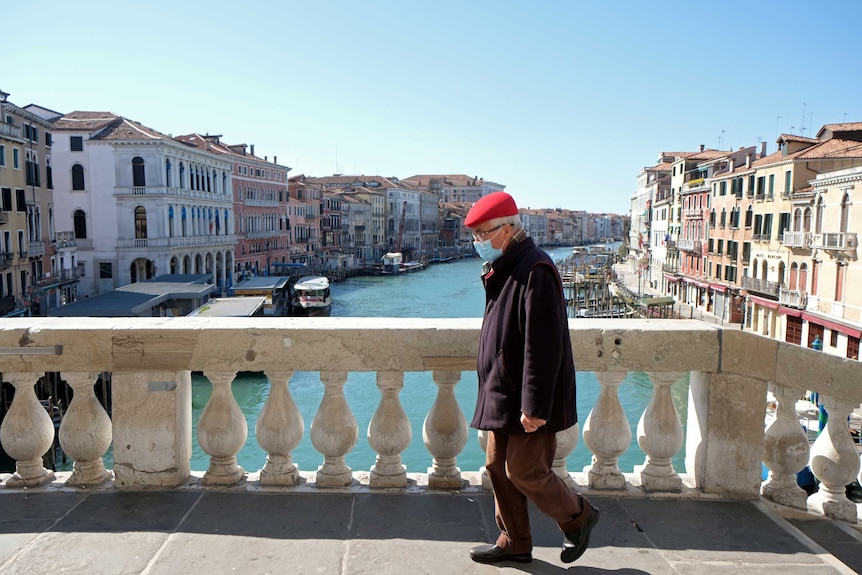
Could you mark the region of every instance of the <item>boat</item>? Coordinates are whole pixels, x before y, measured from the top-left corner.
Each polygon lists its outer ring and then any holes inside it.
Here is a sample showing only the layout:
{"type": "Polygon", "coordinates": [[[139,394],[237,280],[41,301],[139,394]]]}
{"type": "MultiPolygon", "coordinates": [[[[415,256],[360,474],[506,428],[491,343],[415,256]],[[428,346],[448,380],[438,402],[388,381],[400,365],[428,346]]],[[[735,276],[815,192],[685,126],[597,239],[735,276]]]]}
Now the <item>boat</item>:
{"type": "Polygon", "coordinates": [[[294,292],[291,311],[291,315],[320,316],[330,316],[332,301],[328,278],[321,276],[303,276],[292,287],[294,292]]]}
{"type": "Polygon", "coordinates": [[[427,268],[428,261],[403,261],[403,254],[400,252],[388,252],[382,258],[382,265],[376,269],[376,275],[395,275],[423,270],[427,268]]]}

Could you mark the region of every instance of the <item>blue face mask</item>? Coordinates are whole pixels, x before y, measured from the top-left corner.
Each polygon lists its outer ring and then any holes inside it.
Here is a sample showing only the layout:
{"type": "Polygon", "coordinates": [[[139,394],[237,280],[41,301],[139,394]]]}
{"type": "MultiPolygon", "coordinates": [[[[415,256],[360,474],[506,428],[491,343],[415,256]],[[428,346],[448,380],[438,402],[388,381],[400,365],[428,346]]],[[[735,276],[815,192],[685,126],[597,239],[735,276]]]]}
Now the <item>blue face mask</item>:
{"type": "Polygon", "coordinates": [[[473,245],[479,257],[488,262],[492,262],[499,258],[503,253],[502,248],[493,248],[491,238],[483,241],[474,240],[473,245]]]}

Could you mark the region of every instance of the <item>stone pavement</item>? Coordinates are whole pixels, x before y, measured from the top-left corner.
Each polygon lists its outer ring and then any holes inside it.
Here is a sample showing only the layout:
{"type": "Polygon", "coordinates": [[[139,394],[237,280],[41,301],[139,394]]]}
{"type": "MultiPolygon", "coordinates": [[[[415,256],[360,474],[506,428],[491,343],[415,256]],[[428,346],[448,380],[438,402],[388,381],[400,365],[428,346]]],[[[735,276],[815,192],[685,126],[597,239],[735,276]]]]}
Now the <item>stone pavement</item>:
{"type": "Polygon", "coordinates": [[[290,489],[279,492],[239,487],[223,489],[188,488],[168,491],[67,490],[37,491],[0,490],[0,573],[7,574],[235,574],[362,574],[393,575],[466,573],[471,574],[505,573],[623,575],[736,574],[829,575],[862,571],[862,542],[851,527],[805,515],[788,522],[763,502],[647,497],[619,497],[586,493],[603,511],[587,553],[575,563],[566,566],[559,561],[560,532],[548,518],[534,512],[534,560],[527,564],[504,563],[497,566],[474,564],[467,555],[470,547],[496,539],[492,495],[478,489],[452,493],[332,489],[324,493],[290,489]]]}

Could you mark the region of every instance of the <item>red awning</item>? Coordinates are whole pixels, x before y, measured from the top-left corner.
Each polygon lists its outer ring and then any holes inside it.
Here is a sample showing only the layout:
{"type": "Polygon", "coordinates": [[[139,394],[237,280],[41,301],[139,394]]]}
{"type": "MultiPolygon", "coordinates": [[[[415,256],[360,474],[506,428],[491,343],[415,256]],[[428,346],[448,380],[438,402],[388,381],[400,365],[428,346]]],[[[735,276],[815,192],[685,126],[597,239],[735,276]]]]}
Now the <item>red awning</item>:
{"type": "Polygon", "coordinates": [[[750,301],[758,305],[773,309],[778,309],[779,305],[777,301],[765,299],[760,297],[754,296],[749,295],[748,298],[750,301]]]}
{"type": "Polygon", "coordinates": [[[667,280],[671,282],[675,282],[679,281],[680,278],[672,275],[663,274],[665,275],[663,277],[667,280]]]}
{"type": "Polygon", "coordinates": [[[710,284],[710,288],[718,292],[724,293],[726,291],[727,287],[727,286],[722,285],[718,284],[710,284]]]}
{"type": "Polygon", "coordinates": [[[862,330],[854,327],[845,325],[822,317],[813,315],[804,311],[801,316],[806,321],[820,325],[843,334],[858,338],[862,337],[862,330]]]}
{"type": "Polygon", "coordinates": [[[802,317],[802,310],[780,306],[777,311],[781,314],[787,315],[795,317],[802,317]]]}
{"type": "Polygon", "coordinates": [[[693,285],[700,288],[707,289],[709,288],[709,284],[703,283],[700,282],[690,278],[685,278],[684,281],[693,285]]]}

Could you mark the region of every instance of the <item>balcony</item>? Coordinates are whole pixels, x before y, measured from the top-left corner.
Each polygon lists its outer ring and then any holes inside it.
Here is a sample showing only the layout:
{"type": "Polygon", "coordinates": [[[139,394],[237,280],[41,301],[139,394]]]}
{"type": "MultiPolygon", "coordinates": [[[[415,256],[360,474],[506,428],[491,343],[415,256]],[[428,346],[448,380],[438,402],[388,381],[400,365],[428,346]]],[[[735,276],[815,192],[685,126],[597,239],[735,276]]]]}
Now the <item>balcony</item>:
{"type": "Polygon", "coordinates": [[[54,275],[45,275],[36,283],[40,287],[47,287],[58,284],[72,282],[79,279],[82,275],[82,269],[76,266],[75,268],[58,270],[54,275]]]}
{"type": "Polygon", "coordinates": [[[774,298],[778,298],[781,287],[779,283],[751,277],[743,276],[741,279],[741,283],[742,287],[750,292],[769,296],[774,298]]]}
{"type": "Polygon", "coordinates": [[[835,232],[831,233],[814,233],[810,234],[809,245],[812,249],[818,249],[834,251],[842,251],[855,250],[858,245],[857,233],[853,232],[835,232]]]}
{"type": "Polygon", "coordinates": [[[245,235],[246,239],[256,239],[275,238],[284,235],[284,232],[280,230],[265,230],[261,231],[256,231],[246,232],[245,235]]]}
{"type": "Polygon", "coordinates": [[[4,269],[10,267],[14,264],[14,252],[0,252],[0,269],[4,269]]]}
{"type": "Polygon", "coordinates": [[[697,254],[702,254],[702,249],[703,244],[701,240],[684,239],[679,239],[678,244],[679,250],[690,252],[697,254]]]}
{"type": "Polygon", "coordinates": [[[76,239],[73,232],[57,232],[55,236],[55,241],[53,242],[55,250],[61,250],[65,249],[74,248],[77,246],[76,239]]]}
{"type": "Polygon", "coordinates": [[[5,123],[5,118],[0,118],[0,135],[18,139],[22,139],[22,128],[15,126],[11,124],[5,123]]]}
{"type": "Polygon", "coordinates": [[[30,257],[39,257],[44,256],[45,252],[45,241],[32,241],[28,243],[28,251],[30,257]]]}
{"type": "MultiPolygon", "coordinates": [[[[255,569],[292,562],[298,573],[333,562],[333,569],[389,573],[469,571],[468,541],[493,541],[493,500],[478,470],[460,470],[457,460],[468,440],[466,419],[453,394],[457,386],[471,385],[478,345],[480,319],[309,318],[265,324],[254,318],[143,318],[12,318],[0,333],[0,373],[17,389],[0,434],[5,448],[18,463],[16,475],[4,477],[4,521],[47,518],[24,525],[38,534],[9,542],[20,550],[16,560],[38,572],[52,572],[60,560],[83,556],[89,572],[116,570],[120,557],[133,573],[150,564],[155,571],[175,572],[194,556],[203,569],[224,570],[234,562],[247,563],[249,550],[260,560],[255,569]],[[44,371],[60,371],[76,391],[64,417],[60,443],[76,466],[56,479],[42,467],[42,457],[55,433],[45,410],[34,400],[33,385],[44,371]],[[407,473],[400,456],[410,442],[411,426],[402,406],[405,372],[424,372],[438,389],[422,428],[429,470],[407,473]],[[231,385],[238,371],[264,371],[269,378],[269,395],[258,416],[254,439],[269,456],[260,471],[236,464],[248,438],[246,419],[234,400],[231,385]],[[366,435],[376,454],[352,470],[344,459],[356,444],[360,429],[343,392],[349,373],[372,373],[381,396],[366,435]],[[301,414],[293,401],[289,381],[294,371],[318,372],[323,397],[316,412],[301,414]],[[191,371],[203,371],[214,387],[194,434],[191,418],[191,371]],[[317,469],[298,469],[290,457],[307,429],[323,464],[317,469]],[[98,372],[112,372],[113,409],[110,417],[95,401],[93,382],[98,372]],[[211,457],[208,469],[190,469],[190,450],[194,440],[211,457]],[[53,546],[33,545],[33,537],[50,528],[53,546]],[[103,455],[113,441],[113,477],[105,469],[103,455]],[[116,546],[116,532],[139,534],[116,546]],[[328,519],[287,521],[285,517],[328,519]],[[454,541],[465,550],[453,554],[454,541]]],[[[688,320],[575,320],[570,329],[577,367],[596,374],[601,391],[594,405],[581,405],[583,440],[593,459],[569,460],[580,435],[578,426],[559,434],[555,471],[596,501],[606,514],[582,563],[617,564],[625,559],[642,566],[648,553],[651,572],[679,572],[681,565],[732,561],[737,572],[754,572],[769,560],[811,568],[824,558],[784,531],[791,524],[747,501],[763,496],[787,509],[798,508],[856,523],[856,506],[844,497],[844,487],[859,471],[859,460],[847,428],[839,425],[862,399],[856,362],[736,330],[688,320]],[[646,454],[644,465],[624,473],[616,462],[631,446],[633,426],[620,406],[619,387],[631,370],[648,373],[653,399],[640,415],[638,444],[646,454]],[[826,430],[812,447],[798,425],[794,402],[813,385],[831,414],[826,430]],[[809,498],[795,484],[795,474],[811,458],[823,472],[821,490],[809,498]],[[777,398],[776,423],[763,430],[768,384],[777,398]],[[689,409],[683,426],[672,396],[687,393],[689,409]],[[669,461],[685,445],[685,472],[676,471],[669,461]],[[623,534],[613,527],[636,520],[639,527],[623,534]],[[761,484],[761,459],[772,472],[761,484]]],[[[559,532],[547,521],[535,525],[537,559],[558,562],[559,532]]]]}
{"type": "Polygon", "coordinates": [[[783,233],[782,242],[786,248],[810,248],[810,233],[803,231],[786,231],[783,233]]]}
{"type": "Polygon", "coordinates": [[[9,212],[4,211],[0,211],[0,224],[4,224],[8,223],[9,219],[9,212]]]}
{"type": "Polygon", "coordinates": [[[781,287],[779,295],[779,303],[782,305],[799,309],[805,309],[807,302],[807,291],[788,289],[781,287]]]}
{"type": "Polygon", "coordinates": [[[662,263],[662,272],[664,273],[675,274],[679,273],[679,263],[662,263]]]}
{"type": "Polygon", "coordinates": [[[703,215],[703,210],[699,208],[687,208],[683,210],[683,214],[686,218],[691,219],[702,219],[703,215]]]}

